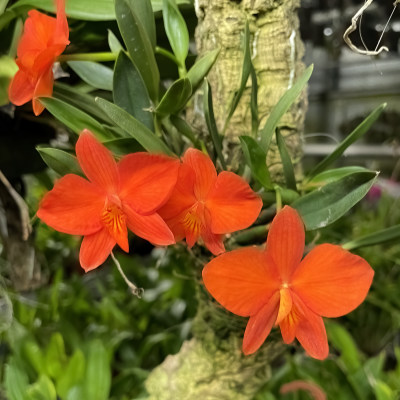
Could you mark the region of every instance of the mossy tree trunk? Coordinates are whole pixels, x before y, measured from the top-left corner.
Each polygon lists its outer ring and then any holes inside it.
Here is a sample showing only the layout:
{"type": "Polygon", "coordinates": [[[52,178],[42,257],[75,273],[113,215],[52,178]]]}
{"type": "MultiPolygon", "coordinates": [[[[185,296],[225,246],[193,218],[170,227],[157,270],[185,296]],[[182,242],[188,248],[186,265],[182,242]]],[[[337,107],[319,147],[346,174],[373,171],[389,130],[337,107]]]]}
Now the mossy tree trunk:
{"type": "MultiPolygon", "coordinates": [[[[250,25],[252,61],[256,71],[258,83],[258,110],[262,127],[272,108],[283,94],[304,70],[302,62],[303,46],[300,38],[297,11],[300,0],[195,0],[195,7],[199,22],[196,31],[196,42],[199,56],[220,46],[221,51],[217,62],[210,73],[209,78],[213,93],[214,109],[218,127],[222,131],[230,102],[239,86],[243,57],[241,36],[247,19],[250,25]]],[[[170,356],[149,375],[146,385],[151,400],[251,400],[262,385],[266,383],[269,377],[271,361],[283,352],[283,347],[278,330],[274,331],[259,351],[254,355],[245,357],[241,352],[241,343],[246,321],[226,312],[211,300],[203,288],[199,287],[199,305],[193,328],[193,339],[185,343],[178,354],[170,356]]],[[[235,170],[240,160],[238,137],[245,134],[251,135],[250,95],[251,80],[225,133],[225,153],[231,169],[235,170]]],[[[301,134],[307,103],[304,93],[279,123],[294,163],[301,158],[301,134]]],[[[208,135],[202,110],[202,92],[196,95],[193,106],[188,112],[188,119],[204,136],[208,135]]],[[[268,154],[268,162],[272,174],[279,178],[280,169],[279,156],[273,144],[268,154]]],[[[201,263],[198,258],[195,263],[201,271],[201,263]]]]}

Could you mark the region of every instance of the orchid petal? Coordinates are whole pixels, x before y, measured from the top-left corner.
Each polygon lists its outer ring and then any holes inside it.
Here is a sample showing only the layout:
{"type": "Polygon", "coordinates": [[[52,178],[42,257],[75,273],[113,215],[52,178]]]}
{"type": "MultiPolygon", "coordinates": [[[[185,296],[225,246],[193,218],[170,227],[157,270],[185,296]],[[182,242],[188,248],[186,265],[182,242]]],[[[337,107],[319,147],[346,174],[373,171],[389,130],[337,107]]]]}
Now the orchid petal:
{"type": "Polygon", "coordinates": [[[253,191],[247,183],[239,176],[231,172],[222,171],[218,176],[214,186],[207,199],[206,205],[211,215],[211,229],[213,233],[219,234],[223,234],[232,232],[246,228],[254,222],[260,213],[262,206],[262,201],[253,191]]]}
{"type": "Polygon", "coordinates": [[[230,311],[240,316],[247,316],[254,315],[265,305],[275,292],[279,292],[280,280],[274,265],[264,252],[254,247],[249,247],[222,254],[211,261],[205,266],[202,273],[204,284],[211,295],[223,306],[230,311]]]}
{"type": "Polygon", "coordinates": [[[195,195],[198,200],[205,200],[216,181],[217,177],[216,169],[209,156],[196,149],[190,148],[185,152],[183,159],[183,163],[192,168],[195,175],[194,190],[195,195]]]}
{"type": "Polygon", "coordinates": [[[104,190],[110,193],[116,193],[119,185],[119,179],[117,165],[110,151],[96,139],[92,133],[85,129],[80,135],[76,145],[76,154],[80,165],[85,174],[91,182],[97,185],[104,190]]]}
{"type": "Polygon", "coordinates": [[[18,70],[11,81],[8,92],[9,100],[15,105],[19,106],[24,104],[31,100],[32,100],[34,91],[35,91],[35,86],[32,82],[31,78],[28,74],[21,70],[18,70]]]}
{"type": "Polygon", "coordinates": [[[116,243],[115,239],[111,236],[106,228],[105,228],[93,234],[84,237],[81,245],[79,259],[80,257],[80,263],[83,269],[87,272],[96,268],[105,262],[112,250],[116,243]]]}
{"type": "Polygon", "coordinates": [[[92,234],[102,229],[101,216],[105,201],[105,196],[97,187],[86,180],[76,175],[68,174],[56,182],[54,188],[46,194],[40,204],[37,216],[41,219],[48,225],[57,230],[64,233],[76,235],[85,235],[92,234]]]}
{"type": "Polygon", "coordinates": [[[42,105],[38,99],[40,97],[51,97],[53,90],[53,85],[54,81],[53,74],[51,66],[39,79],[37,83],[34,91],[32,104],[34,113],[37,116],[41,114],[45,107],[42,105]]]}
{"type": "Polygon", "coordinates": [[[292,282],[292,288],[309,308],[319,315],[327,317],[338,317],[346,314],[350,312],[360,305],[365,298],[368,292],[372,282],[374,272],[367,262],[359,256],[350,253],[339,246],[328,244],[323,244],[314,248],[304,259],[293,275],[292,282]]]}
{"type": "Polygon", "coordinates": [[[143,215],[152,214],[166,202],[170,196],[177,182],[179,166],[179,160],[167,156],[144,153],[136,153],[125,156],[119,163],[118,166],[120,177],[120,183],[121,189],[119,195],[122,201],[126,202],[136,211],[143,215]]]}
{"type": "Polygon", "coordinates": [[[278,314],[279,302],[279,294],[277,291],[260,310],[256,314],[251,316],[247,324],[243,340],[243,352],[246,356],[252,354],[260,348],[268,336],[273,326],[278,314]]]}
{"type": "Polygon", "coordinates": [[[302,220],[296,210],[286,205],[275,217],[271,224],[268,235],[266,251],[270,254],[276,265],[279,269],[283,282],[288,282],[292,274],[299,264],[303,255],[305,238],[304,227],[302,220]]]}

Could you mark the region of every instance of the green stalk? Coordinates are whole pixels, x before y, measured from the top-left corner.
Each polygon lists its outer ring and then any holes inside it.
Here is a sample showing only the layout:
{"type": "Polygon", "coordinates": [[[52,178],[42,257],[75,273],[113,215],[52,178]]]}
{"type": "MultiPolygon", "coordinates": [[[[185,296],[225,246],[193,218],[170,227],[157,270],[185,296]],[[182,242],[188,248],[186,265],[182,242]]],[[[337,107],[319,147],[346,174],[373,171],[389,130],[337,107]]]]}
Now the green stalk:
{"type": "Polygon", "coordinates": [[[67,54],[61,55],[58,57],[58,61],[60,62],[75,61],[85,61],[100,62],[115,61],[118,55],[118,53],[105,52],[101,52],[97,53],[87,53],[67,54]]]}

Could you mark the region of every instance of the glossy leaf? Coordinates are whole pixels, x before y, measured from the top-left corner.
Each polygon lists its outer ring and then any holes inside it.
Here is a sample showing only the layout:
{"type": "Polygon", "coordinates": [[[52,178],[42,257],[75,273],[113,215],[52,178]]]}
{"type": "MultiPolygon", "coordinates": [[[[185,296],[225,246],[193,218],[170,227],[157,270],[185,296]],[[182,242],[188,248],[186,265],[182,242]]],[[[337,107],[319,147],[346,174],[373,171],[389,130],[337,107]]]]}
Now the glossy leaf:
{"type": "Polygon", "coordinates": [[[63,176],[70,173],[83,176],[83,173],[75,156],[65,151],[59,149],[48,147],[44,147],[38,146],[37,149],[39,153],[43,160],[49,168],[53,170],[60,175],[63,176]]]}
{"type": "Polygon", "coordinates": [[[341,217],[367,194],[377,177],[377,172],[358,172],[326,185],[296,200],[292,205],[300,214],[308,231],[324,227],[335,221],[341,217]]]}
{"type": "Polygon", "coordinates": [[[118,127],[122,128],[125,132],[135,139],[149,152],[170,154],[172,153],[161,139],[158,137],[143,124],[121,108],[110,102],[101,98],[97,98],[96,101],[100,107],[118,127]]]}
{"type": "Polygon", "coordinates": [[[113,71],[111,68],[107,67],[102,64],[96,62],[86,61],[70,61],[66,64],[85,82],[95,88],[105,90],[112,91],[113,71]]]}
{"type": "Polygon", "coordinates": [[[244,56],[243,61],[241,78],[239,88],[236,93],[230,106],[227,118],[224,125],[224,132],[228,125],[230,120],[236,109],[246,87],[246,83],[247,83],[251,68],[250,42],[250,35],[249,24],[247,20],[246,22],[243,40],[244,56]]]}
{"type": "Polygon", "coordinates": [[[153,115],[151,111],[150,112],[151,103],[147,89],[143,80],[139,72],[134,64],[128,56],[124,52],[120,52],[115,65],[113,85],[113,93],[114,103],[126,111],[149,128],[150,130],[154,130],[153,115]]]}
{"type": "MultiPolygon", "coordinates": [[[[66,3],[66,13],[69,17],[82,20],[103,21],[115,19],[114,5],[112,0],[68,0],[66,3]]],[[[9,8],[15,11],[23,7],[27,7],[35,8],[54,13],[55,11],[55,2],[52,0],[20,0],[9,8]]]]}
{"type": "Polygon", "coordinates": [[[187,73],[187,77],[190,81],[192,86],[192,95],[199,87],[203,83],[204,79],[207,75],[216,61],[220,52],[220,49],[215,49],[206,54],[197,61],[195,63],[190,69],[187,73]]]}
{"type": "Polygon", "coordinates": [[[53,97],[71,105],[92,116],[98,121],[104,122],[109,124],[111,122],[104,113],[97,105],[93,96],[89,94],[80,92],[78,88],[65,84],[58,82],[55,83],[53,97]]]}
{"type": "Polygon", "coordinates": [[[66,103],[65,102],[55,98],[44,98],[39,99],[49,112],[57,119],[78,135],[83,129],[88,129],[92,132],[101,140],[111,139],[110,134],[102,127],[100,123],[90,116],[79,109],[66,103]]]}
{"type": "Polygon", "coordinates": [[[307,68],[303,74],[293,86],[288,90],[285,93],[274,107],[271,112],[263,128],[260,133],[260,145],[266,152],[269,147],[272,137],[281,118],[289,109],[303,90],[312,74],[313,68],[313,64],[307,68]]]}
{"type": "Polygon", "coordinates": [[[356,172],[369,172],[366,168],[355,166],[350,166],[348,167],[342,167],[325,171],[320,173],[312,178],[308,183],[308,185],[313,186],[320,186],[329,183],[333,182],[346,176],[352,174],[356,172]]]}
{"type": "Polygon", "coordinates": [[[266,154],[259,145],[252,137],[246,136],[241,136],[240,139],[242,150],[244,154],[246,161],[250,168],[253,176],[263,187],[269,190],[273,190],[273,186],[266,162],[266,154]]]}
{"type": "Polygon", "coordinates": [[[400,239],[400,225],[396,225],[391,227],[381,230],[372,233],[345,243],[342,247],[348,250],[352,250],[363,247],[376,245],[377,244],[381,244],[389,241],[396,240],[400,239]]]}
{"type": "Polygon", "coordinates": [[[119,40],[113,32],[109,28],[108,33],[108,44],[111,51],[112,52],[117,54],[122,50],[124,50],[122,45],[119,40]]]}
{"type": "Polygon", "coordinates": [[[158,114],[163,116],[176,113],[186,104],[190,97],[192,93],[192,89],[191,84],[189,79],[185,78],[181,78],[174,82],[169,88],[161,100],[155,111],[158,114]]]}
{"type": "Polygon", "coordinates": [[[86,372],[84,382],[85,386],[84,387],[85,399],[100,400],[108,400],[111,386],[111,372],[110,363],[106,348],[105,348],[103,343],[99,340],[93,340],[89,345],[87,360],[86,372]]]}
{"type": "Polygon", "coordinates": [[[258,88],[257,77],[256,72],[252,63],[251,62],[250,73],[252,85],[251,88],[251,96],[250,105],[251,115],[252,133],[253,137],[257,137],[258,129],[259,125],[258,106],[258,88]]]}
{"type": "Polygon", "coordinates": [[[119,28],[129,54],[131,58],[141,75],[145,83],[150,96],[153,101],[156,101],[158,97],[158,89],[160,77],[154,54],[152,45],[138,13],[135,10],[133,0],[115,0],[115,7],[117,20],[119,28]]]}
{"type": "Polygon", "coordinates": [[[204,85],[203,97],[204,105],[204,112],[206,123],[214,145],[215,150],[223,168],[226,169],[226,164],[222,152],[222,143],[217,127],[214,115],[213,107],[212,94],[211,88],[206,78],[204,85]]]}
{"type": "Polygon", "coordinates": [[[180,64],[184,67],[186,58],[188,53],[189,45],[189,35],[187,27],[185,21],[182,16],[174,0],[163,0],[163,15],[164,25],[169,42],[174,53],[180,64]]]}
{"type": "Polygon", "coordinates": [[[129,0],[131,4],[131,8],[135,10],[135,12],[138,17],[139,21],[141,21],[147,33],[147,35],[154,50],[156,46],[156,29],[154,15],[152,7],[152,2],[149,0],[129,0]]]}
{"type": "Polygon", "coordinates": [[[294,170],[290,156],[286,145],[285,140],[281,134],[279,129],[277,127],[276,132],[276,136],[277,144],[281,159],[282,162],[283,172],[285,179],[287,188],[295,191],[297,190],[295,177],[294,170]]]}
{"type": "Polygon", "coordinates": [[[349,146],[361,137],[368,131],[371,126],[379,117],[382,112],[386,107],[386,103],[384,103],[378,107],[370,113],[368,117],[355,128],[353,132],[348,135],[336,148],[331,154],[324,158],[321,162],[316,165],[310,173],[309,176],[313,176],[324,170],[328,166],[333,163],[336,159],[340,157],[349,146]]]}

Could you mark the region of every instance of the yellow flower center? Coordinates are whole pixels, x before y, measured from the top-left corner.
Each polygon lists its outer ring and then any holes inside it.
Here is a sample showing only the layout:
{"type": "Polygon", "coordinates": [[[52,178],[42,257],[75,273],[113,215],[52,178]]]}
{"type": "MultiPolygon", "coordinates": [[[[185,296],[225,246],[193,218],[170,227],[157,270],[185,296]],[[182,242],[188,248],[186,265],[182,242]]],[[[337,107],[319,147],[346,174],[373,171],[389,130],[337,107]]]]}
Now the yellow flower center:
{"type": "Polygon", "coordinates": [[[107,227],[113,237],[124,229],[126,225],[126,216],[121,208],[116,205],[110,202],[105,208],[102,214],[101,220],[106,227],[107,227]]]}

